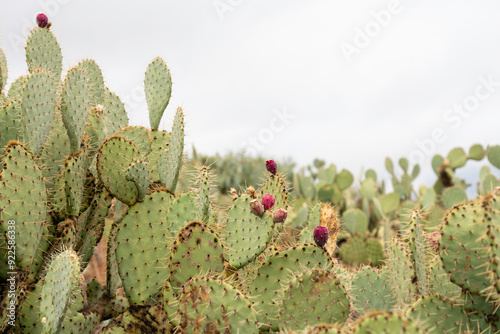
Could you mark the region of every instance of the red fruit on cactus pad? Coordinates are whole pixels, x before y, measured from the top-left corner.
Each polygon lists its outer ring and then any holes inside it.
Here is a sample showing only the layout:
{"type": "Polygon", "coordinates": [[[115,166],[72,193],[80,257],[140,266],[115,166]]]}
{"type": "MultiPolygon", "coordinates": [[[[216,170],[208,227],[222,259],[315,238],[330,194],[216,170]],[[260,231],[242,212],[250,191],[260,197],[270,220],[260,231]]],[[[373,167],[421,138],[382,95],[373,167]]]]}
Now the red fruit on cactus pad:
{"type": "Polygon", "coordinates": [[[264,211],[264,209],[262,205],[257,198],[256,200],[252,200],[250,203],[251,212],[259,217],[260,217],[263,215],[264,211]]]}
{"type": "Polygon", "coordinates": [[[275,203],[275,199],[273,195],[269,194],[265,194],[262,199],[262,205],[263,205],[265,210],[271,210],[275,203]]]}
{"type": "Polygon", "coordinates": [[[267,160],[266,163],[266,168],[272,175],[276,174],[277,170],[277,165],[275,161],[273,160],[267,160]]]}
{"type": "Polygon", "coordinates": [[[281,223],[285,221],[287,217],[287,211],[281,208],[277,210],[276,211],[273,216],[273,219],[274,223],[281,223]]]}
{"type": "Polygon", "coordinates": [[[36,18],[37,25],[41,28],[45,28],[48,26],[49,22],[47,15],[43,13],[39,13],[36,18]]]}
{"type": "Polygon", "coordinates": [[[323,247],[327,241],[329,236],[328,229],[324,226],[316,226],[313,233],[314,239],[316,243],[319,247],[323,247]]]}

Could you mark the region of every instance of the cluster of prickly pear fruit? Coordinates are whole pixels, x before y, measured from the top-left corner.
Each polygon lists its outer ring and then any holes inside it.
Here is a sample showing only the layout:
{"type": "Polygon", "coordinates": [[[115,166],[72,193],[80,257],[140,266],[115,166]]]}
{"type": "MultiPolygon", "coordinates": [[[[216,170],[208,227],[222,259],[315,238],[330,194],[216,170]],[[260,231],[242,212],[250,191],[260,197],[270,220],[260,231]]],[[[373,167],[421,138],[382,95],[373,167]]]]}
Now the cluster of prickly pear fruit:
{"type": "Polygon", "coordinates": [[[373,170],[367,171],[357,190],[352,174],[317,161],[309,176],[294,176],[295,198],[291,201],[286,181],[274,160],[266,160],[267,178],[258,189],[249,187],[240,195],[234,189],[228,210],[217,209],[211,197],[210,170],[200,166],[191,191],[178,192],[184,149],[183,109],[177,108],[171,132],[158,129],[172,92],[172,81],[167,66],[160,57],[150,62],[144,79],[151,129],[129,125],[123,102],[106,87],[99,67],[94,60],[84,60],[69,70],[62,81],[62,54],[46,16],[37,16],[38,27],[29,35],[26,51],[29,73],[13,82],[7,94],[3,93],[8,74],[6,59],[0,49],[0,148],[3,152],[0,191],[0,332],[31,333],[253,333],[260,332],[347,333],[399,332],[422,333],[494,333],[500,330],[500,240],[500,190],[492,191],[499,181],[487,170],[482,170],[479,199],[467,203],[460,191],[466,184],[454,176],[454,169],[463,166],[467,159],[482,159],[486,154],[494,167],[500,167],[500,146],[484,150],[475,144],[466,158],[460,150],[451,151],[447,159],[433,159],[440,176],[434,188],[424,188],[417,194],[410,183],[418,174],[418,166],[408,175],[408,161],[400,159],[403,176],[398,180],[390,161],[385,164],[393,178],[394,192],[387,194],[373,170]],[[94,258],[105,256],[105,281],[84,281],[83,268],[94,258]],[[94,250],[104,241],[106,255],[94,250]]]}

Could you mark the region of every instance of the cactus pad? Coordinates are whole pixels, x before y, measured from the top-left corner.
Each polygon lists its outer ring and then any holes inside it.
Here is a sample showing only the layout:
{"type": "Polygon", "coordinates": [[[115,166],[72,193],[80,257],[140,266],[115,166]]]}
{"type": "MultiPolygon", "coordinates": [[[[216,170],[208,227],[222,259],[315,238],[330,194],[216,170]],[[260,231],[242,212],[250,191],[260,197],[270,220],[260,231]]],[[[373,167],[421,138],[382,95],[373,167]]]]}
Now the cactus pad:
{"type": "Polygon", "coordinates": [[[57,84],[47,71],[41,70],[34,70],[30,75],[24,87],[21,109],[21,117],[24,129],[24,140],[35,154],[39,152],[43,145],[52,126],[56,111],[56,104],[57,84]]]}
{"type": "Polygon", "coordinates": [[[68,134],[72,154],[73,153],[77,153],[80,149],[80,147],[88,113],[90,106],[90,98],[89,94],[91,87],[85,72],[81,69],[77,67],[73,67],[68,73],[63,86],[61,110],[62,118],[68,134]]]}
{"type": "Polygon", "coordinates": [[[228,213],[228,217],[224,232],[225,236],[226,252],[227,258],[230,265],[236,268],[241,268],[247,264],[264,251],[271,239],[273,232],[274,223],[271,216],[266,211],[261,218],[252,213],[249,204],[252,199],[249,195],[243,194],[234,201],[232,206],[228,213]]]}
{"type": "Polygon", "coordinates": [[[292,273],[295,272],[305,271],[309,269],[329,269],[331,266],[331,261],[327,253],[318,247],[310,245],[304,245],[291,248],[282,252],[278,252],[267,260],[257,271],[257,276],[250,282],[249,292],[255,303],[254,307],[257,312],[258,321],[265,327],[270,326],[274,328],[278,326],[277,320],[279,304],[277,302],[283,299],[283,291],[282,286],[286,286],[293,277],[292,273]]]}
{"type": "Polygon", "coordinates": [[[219,273],[223,271],[224,265],[223,249],[221,244],[216,235],[204,224],[197,222],[191,222],[181,229],[171,250],[170,263],[169,269],[170,273],[169,281],[174,293],[178,292],[182,285],[195,276],[202,274],[208,276],[213,273],[219,273]]]}
{"type": "MultiPolygon", "coordinates": [[[[17,268],[27,269],[33,264],[42,235],[44,226],[47,216],[47,195],[41,172],[35,164],[33,156],[19,142],[10,142],[4,152],[4,168],[0,175],[0,218],[2,238],[5,234],[6,241],[11,239],[16,246],[16,262],[17,268]]],[[[15,269],[10,267],[11,272],[15,269]]]]}
{"type": "Polygon", "coordinates": [[[236,289],[231,285],[221,280],[214,280],[203,277],[191,281],[187,283],[179,297],[177,314],[169,314],[169,317],[178,316],[184,333],[251,333],[257,331],[255,312],[252,309],[250,300],[240,291],[236,289]]]}
{"type": "Polygon", "coordinates": [[[184,145],[184,117],[182,109],[178,108],[175,116],[172,130],[170,136],[168,149],[162,152],[158,158],[157,164],[159,177],[161,181],[170,192],[174,194],[182,164],[184,145]]]}
{"type": "Polygon", "coordinates": [[[51,75],[55,80],[59,81],[62,70],[62,56],[60,47],[55,37],[49,29],[41,28],[37,28],[33,30],[28,38],[26,48],[26,59],[30,73],[32,73],[37,69],[43,69],[51,73],[51,75]]]}
{"type": "Polygon", "coordinates": [[[168,192],[159,191],[146,196],[145,200],[130,207],[119,224],[116,234],[116,248],[115,253],[118,264],[119,273],[122,278],[124,288],[131,305],[144,304],[150,303],[153,296],[160,291],[162,285],[169,273],[168,266],[161,261],[168,259],[172,237],[166,228],[165,217],[166,213],[172,201],[172,197],[168,192]]]}
{"type": "Polygon", "coordinates": [[[40,313],[41,321],[43,325],[43,333],[59,333],[63,319],[69,307],[70,301],[79,285],[80,273],[80,262],[77,254],[73,251],[68,249],[57,255],[51,263],[49,268],[45,277],[45,283],[42,289],[41,296],[40,313]]]}
{"type": "Polygon", "coordinates": [[[144,81],[146,98],[149,112],[150,125],[152,130],[154,131],[158,130],[159,125],[164,112],[170,100],[172,88],[172,81],[170,73],[163,59],[159,58],[156,58],[149,64],[146,72],[144,81]]]}
{"type": "Polygon", "coordinates": [[[138,193],[135,183],[127,180],[127,173],[131,163],[136,159],[141,157],[138,148],[132,142],[127,140],[120,136],[112,136],[105,141],[100,148],[97,159],[97,169],[100,180],[111,194],[128,205],[132,205],[137,201],[138,193]]]}
{"type": "Polygon", "coordinates": [[[313,270],[296,274],[285,288],[283,292],[282,306],[278,314],[279,327],[288,329],[299,330],[316,323],[324,323],[341,325],[347,320],[349,313],[349,301],[347,297],[343,286],[339,279],[332,273],[325,270],[313,269],[313,270]]]}

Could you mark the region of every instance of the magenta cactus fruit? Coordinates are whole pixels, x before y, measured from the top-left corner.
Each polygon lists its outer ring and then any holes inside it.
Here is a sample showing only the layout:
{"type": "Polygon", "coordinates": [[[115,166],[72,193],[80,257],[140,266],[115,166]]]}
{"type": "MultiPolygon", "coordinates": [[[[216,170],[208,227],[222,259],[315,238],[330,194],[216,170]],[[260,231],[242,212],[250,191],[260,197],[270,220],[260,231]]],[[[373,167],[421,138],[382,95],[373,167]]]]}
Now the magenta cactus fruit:
{"type": "Polygon", "coordinates": [[[49,23],[49,21],[47,15],[43,13],[40,13],[36,16],[36,20],[38,27],[43,28],[44,28],[48,27],[49,23]]]}
{"type": "Polygon", "coordinates": [[[273,207],[275,203],[275,199],[273,195],[269,194],[265,194],[262,199],[262,204],[265,210],[271,210],[273,207]]]}
{"type": "Polygon", "coordinates": [[[276,211],[273,216],[273,219],[274,223],[281,223],[285,221],[287,217],[287,211],[281,208],[277,210],[276,211]]]}
{"type": "Polygon", "coordinates": [[[266,168],[272,175],[276,174],[277,170],[277,165],[275,161],[271,159],[266,161],[266,168]]]}
{"type": "Polygon", "coordinates": [[[260,217],[262,216],[264,212],[264,208],[260,202],[258,201],[260,200],[255,199],[250,202],[250,208],[252,213],[260,217]]]}
{"type": "Polygon", "coordinates": [[[316,243],[319,247],[323,247],[326,243],[328,239],[329,235],[328,230],[325,226],[316,226],[313,233],[314,239],[316,243]]]}

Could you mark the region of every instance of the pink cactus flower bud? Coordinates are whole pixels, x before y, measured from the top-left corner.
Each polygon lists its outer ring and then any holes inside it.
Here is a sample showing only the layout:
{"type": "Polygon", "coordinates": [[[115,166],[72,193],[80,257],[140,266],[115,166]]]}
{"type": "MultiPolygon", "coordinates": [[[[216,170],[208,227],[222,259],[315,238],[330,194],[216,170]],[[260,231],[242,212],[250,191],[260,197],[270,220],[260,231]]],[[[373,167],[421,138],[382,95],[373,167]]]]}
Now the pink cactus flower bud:
{"type": "Polygon", "coordinates": [[[273,160],[267,160],[266,163],[266,168],[272,175],[276,174],[277,170],[277,165],[275,161],[273,160]]]}
{"type": "Polygon", "coordinates": [[[325,226],[316,226],[313,233],[314,239],[316,243],[319,247],[323,247],[326,243],[328,239],[329,235],[328,230],[325,226]]]}
{"type": "Polygon", "coordinates": [[[250,208],[252,213],[260,217],[262,216],[264,212],[264,208],[257,198],[254,200],[250,201],[250,208]]]}
{"type": "Polygon", "coordinates": [[[287,211],[281,208],[274,213],[273,218],[274,223],[281,223],[285,221],[287,217],[287,211]]]}
{"type": "Polygon", "coordinates": [[[273,195],[269,194],[265,194],[262,199],[262,205],[263,205],[265,210],[271,210],[273,207],[275,203],[275,199],[273,195]]]}
{"type": "Polygon", "coordinates": [[[439,243],[439,241],[441,237],[441,233],[439,232],[434,232],[430,234],[429,235],[428,240],[429,238],[429,244],[430,248],[434,251],[438,251],[439,243]]]}
{"type": "Polygon", "coordinates": [[[49,23],[49,21],[47,15],[43,13],[40,13],[36,16],[36,20],[38,27],[43,28],[44,28],[48,27],[49,23]]]}

